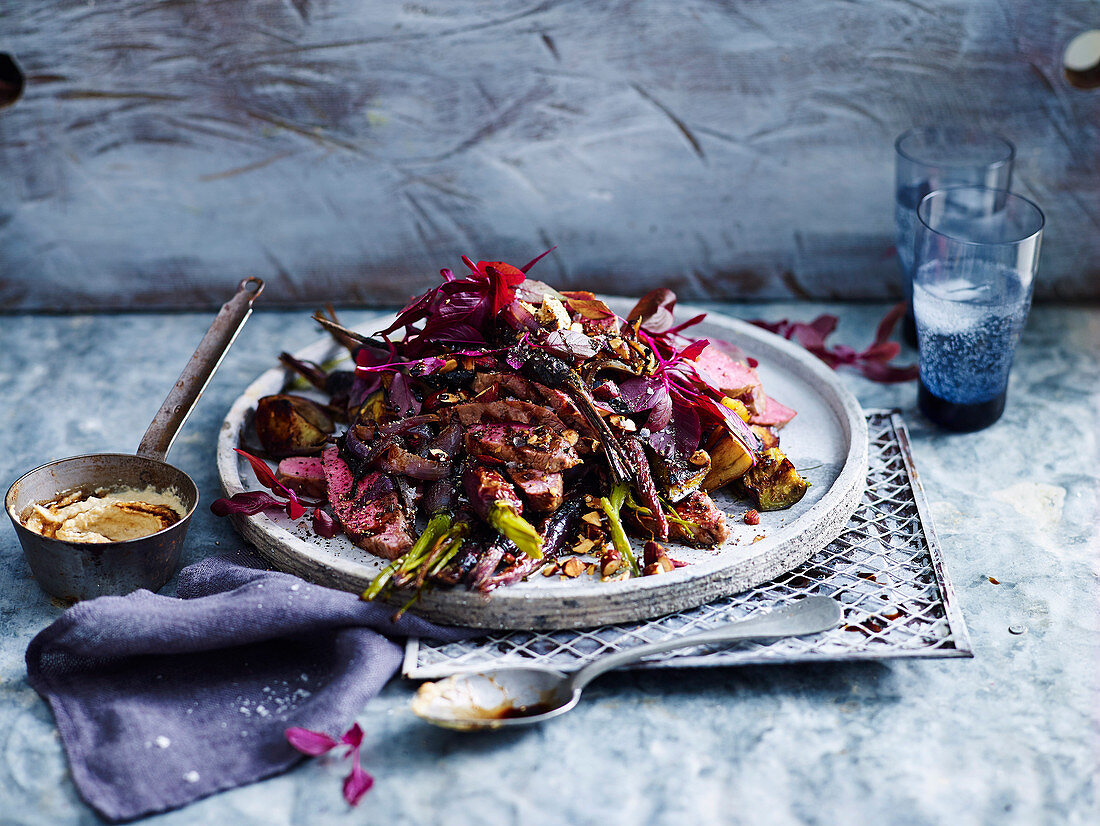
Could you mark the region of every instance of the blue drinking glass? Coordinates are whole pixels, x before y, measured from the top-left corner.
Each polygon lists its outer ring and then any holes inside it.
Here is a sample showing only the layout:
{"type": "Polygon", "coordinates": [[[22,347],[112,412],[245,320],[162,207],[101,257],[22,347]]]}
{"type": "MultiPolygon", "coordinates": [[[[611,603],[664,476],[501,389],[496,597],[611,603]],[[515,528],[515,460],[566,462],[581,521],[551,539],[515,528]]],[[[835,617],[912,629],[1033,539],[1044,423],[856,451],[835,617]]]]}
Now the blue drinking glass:
{"type": "Polygon", "coordinates": [[[1037,272],[1044,221],[1043,212],[1031,201],[1002,189],[982,187],[957,187],[929,193],[919,204],[915,247],[913,301],[919,346],[920,380],[918,401],[924,415],[947,430],[975,431],[994,423],[1004,411],[1009,376],[1015,349],[1029,310],[1034,278],[1037,272]]]}
{"type": "Polygon", "coordinates": [[[896,141],[896,190],[895,213],[896,249],[901,270],[904,295],[910,306],[905,325],[905,335],[911,344],[916,344],[911,305],[915,234],[917,223],[916,209],[922,198],[932,191],[956,186],[979,185],[1002,190],[1010,189],[1015,150],[1011,142],[994,133],[963,126],[923,126],[906,131],[896,141]]]}

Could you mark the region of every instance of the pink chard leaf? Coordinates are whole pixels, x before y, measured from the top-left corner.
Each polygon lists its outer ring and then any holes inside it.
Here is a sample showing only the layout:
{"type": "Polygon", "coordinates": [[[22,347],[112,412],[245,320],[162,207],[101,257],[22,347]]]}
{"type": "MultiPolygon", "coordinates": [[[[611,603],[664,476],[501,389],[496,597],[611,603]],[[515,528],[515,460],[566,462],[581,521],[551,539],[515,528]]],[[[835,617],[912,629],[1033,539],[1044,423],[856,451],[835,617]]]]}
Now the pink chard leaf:
{"type": "Polygon", "coordinates": [[[258,480],[263,486],[273,490],[278,490],[283,487],[265,462],[241,449],[235,447],[235,452],[247,459],[256,475],[258,480]]]}
{"type": "Polygon", "coordinates": [[[286,497],[285,511],[290,519],[296,520],[305,515],[306,510],[299,500],[295,492],[280,485],[281,490],[280,493],[284,493],[286,497]]]}
{"type": "Polygon", "coordinates": [[[318,756],[326,753],[338,745],[336,741],[326,734],[299,727],[290,727],[285,730],[285,736],[290,745],[298,751],[309,756],[318,756]]]}
{"type": "Polygon", "coordinates": [[[342,735],[341,742],[349,746],[353,749],[358,749],[361,745],[363,737],[363,731],[360,725],[356,722],[342,735]]]}
{"type": "Polygon", "coordinates": [[[283,508],[285,503],[262,491],[250,491],[236,494],[230,498],[220,498],[211,503],[210,510],[217,516],[222,517],[232,514],[254,515],[270,508],[283,508]]]}
{"type": "Polygon", "coordinates": [[[356,752],[351,773],[346,777],[343,786],[343,795],[347,803],[352,806],[356,806],[364,795],[370,790],[374,783],[374,778],[359,766],[359,756],[356,752]]]}
{"type": "Polygon", "coordinates": [[[341,744],[349,746],[344,759],[350,758],[352,762],[351,771],[343,781],[342,792],[347,803],[352,806],[356,806],[374,784],[374,778],[361,767],[360,751],[363,738],[363,730],[356,722],[341,737],[339,742],[326,734],[299,727],[292,727],[285,730],[285,735],[290,745],[300,752],[310,756],[318,756],[326,753],[341,744]]]}
{"type": "Polygon", "coordinates": [[[883,383],[905,382],[915,379],[919,373],[917,365],[895,366],[888,363],[900,353],[900,345],[888,340],[898,322],[905,314],[905,304],[901,303],[890,309],[877,326],[874,342],[861,353],[845,345],[836,345],[831,348],[826,344],[826,338],[835,331],[838,321],[837,317],[832,315],[821,315],[808,324],[801,322],[791,322],[785,319],[778,322],[751,321],[755,325],[797,342],[833,369],[843,365],[852,366],[870,380],[883,383]]]}

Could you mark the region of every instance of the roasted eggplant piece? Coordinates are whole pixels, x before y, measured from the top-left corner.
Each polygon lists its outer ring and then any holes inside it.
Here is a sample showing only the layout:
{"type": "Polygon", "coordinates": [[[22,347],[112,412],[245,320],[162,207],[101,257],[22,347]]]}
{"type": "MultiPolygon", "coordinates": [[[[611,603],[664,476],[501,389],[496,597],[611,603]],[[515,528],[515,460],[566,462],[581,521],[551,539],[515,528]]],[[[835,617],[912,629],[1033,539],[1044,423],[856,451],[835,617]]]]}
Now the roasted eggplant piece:
{"type": "Polygon", "coordinates": [[[708,455],[708,451],[698,451],[692,457],[686,458],[678,454],[666,457],[655,451],[650,452],[653,475],[657,485],[673,503],[681,501],[695,491],[704,486],[713,465],[713,458],[708,455]]]}
{"type": "Polygon", "coordinates": [[[266,452],[274,458],[319,454],[335,428],[334,422],[325,410],[315,402],[305,397],[287,394],[264,396],[259,400],[254,420],[255,431],[266,452]]]}
{"type": "Polygon", "coordinates": [[[707,449],[710,455],[710,466],[701,487],[708,491],[717,489],[742,476],[753,467],[753,456],[742,443],[725,430],[721,430],[707,449]]]}
{"type": "Polygon", "coordinates": [[[784,509],[798,502],[804,495],[810,485],[797,472],[788,458],[777,448],[771,448],[761,452],[758,456],[756,465],[739,478],[738,487],[755,501],[758,508],[765,511],[784,509]]]}

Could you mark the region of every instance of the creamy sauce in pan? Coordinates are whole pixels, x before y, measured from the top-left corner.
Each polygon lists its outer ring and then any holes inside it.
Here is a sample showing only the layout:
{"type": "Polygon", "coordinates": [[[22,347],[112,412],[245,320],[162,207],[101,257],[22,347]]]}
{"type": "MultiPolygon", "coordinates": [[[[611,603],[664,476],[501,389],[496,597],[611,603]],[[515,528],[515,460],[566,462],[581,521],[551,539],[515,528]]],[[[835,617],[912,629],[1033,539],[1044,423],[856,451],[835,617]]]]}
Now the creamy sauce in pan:
{"type": "Polygon", "coordinates": [[[77,492],[62,495],[51,501],[32,505],[24,511],[20,520],[25,527],[41,535],[68,542],[99,543],[122,541],[144,537],[158,532],[178,522],[186,512],[186,508],[177,496],[148,487],[144,489],[125,488],[109,491],[96,490],[93,494],[77,492]]]}

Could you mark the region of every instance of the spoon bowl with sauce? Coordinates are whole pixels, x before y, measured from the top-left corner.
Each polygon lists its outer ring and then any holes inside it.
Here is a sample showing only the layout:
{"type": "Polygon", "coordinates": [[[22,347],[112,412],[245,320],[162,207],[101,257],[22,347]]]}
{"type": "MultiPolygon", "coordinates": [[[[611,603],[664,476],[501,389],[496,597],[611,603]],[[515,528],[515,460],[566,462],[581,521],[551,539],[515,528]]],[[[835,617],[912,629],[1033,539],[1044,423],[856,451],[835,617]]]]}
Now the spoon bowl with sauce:
{"type": "Polygon", "coordinates": [[[571,675],[551,669],[534,666],[502,667],[480,672],[458,674],[437,682],[423,683],[412,701],[412,711],[427,722],[446,728],[463,731],[490,730],[545,722],[570,710],[579,702],[583,688],[591,681],[607,671],[635,663],[657,654],[683,648],[816,634],[836,627],[844,615],[838,602],[825,596],[811,596],[765,614],[757,614],[707,631],[634,647],[601,657],[571,675]]]}
{"type": "Polygon", "coordinates": [[[82,455],[50,462],[26,473],[12,484],[5,497],[5,508],[13,524],[34,577],[46,592],[66,602],[106,595],[128,593],[141,587],[156,591],[170,579],[178,565],[186,532],[200,495],[191,477],[165,461],[174,439],[251,312],[253,302],[263,289],[263,281],[250,277],[240,283],[234,296],[223,306],[153,420],[134,455],[106,453],[82,455]]]}

